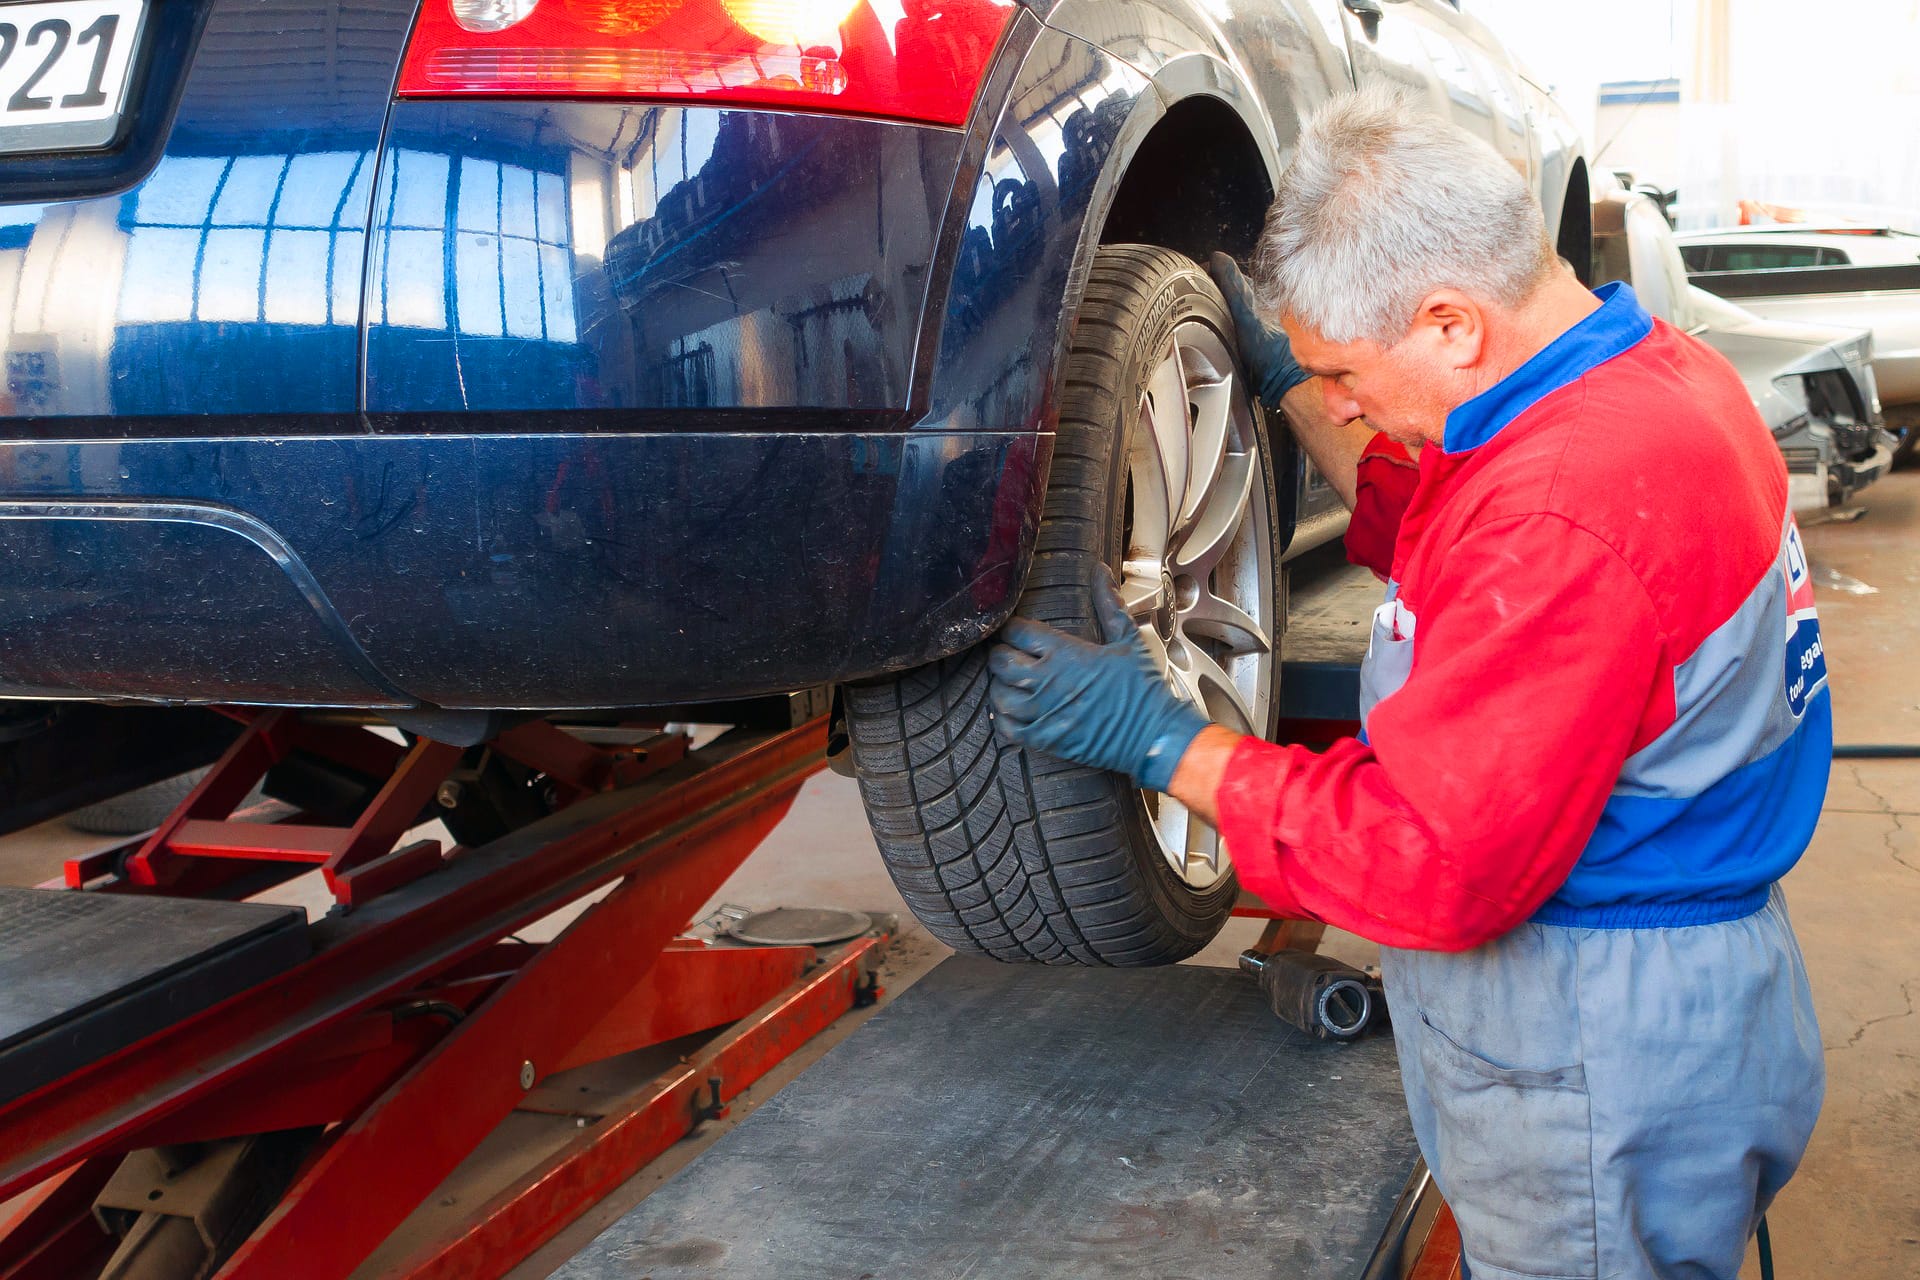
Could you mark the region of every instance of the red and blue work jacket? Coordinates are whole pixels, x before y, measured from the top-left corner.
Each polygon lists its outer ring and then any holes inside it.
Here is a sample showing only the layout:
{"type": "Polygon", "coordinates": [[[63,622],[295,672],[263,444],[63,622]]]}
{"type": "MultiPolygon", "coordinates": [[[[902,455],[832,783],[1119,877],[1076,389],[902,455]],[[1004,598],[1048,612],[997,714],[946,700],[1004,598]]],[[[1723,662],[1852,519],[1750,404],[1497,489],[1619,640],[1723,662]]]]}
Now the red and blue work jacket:
{"type": "Polygon", "coordinates": [[[1348,555],[1389,582],[1363,675],[1364,735],[1320,752],[1247,740],[1232,758],[1219,795],[1222,833],[1244,884],[1282,915],[1317,918],[1390,946],[1457,951],[1487,942],[1525,921],[1598,928],[1675,927],[1736,919],[1755,911],[1808,845],[1823,800],[1831,759],[1831,706],[1808,566],[1788,505],[1784,463],[1738,375],[1718,353],[1647,314],[1624,284],[1600,289],[1601,306],[1504,380],[1448,414],[1442,442],[1410,455],[1378,436],[1362,456],[1348,555]]]}

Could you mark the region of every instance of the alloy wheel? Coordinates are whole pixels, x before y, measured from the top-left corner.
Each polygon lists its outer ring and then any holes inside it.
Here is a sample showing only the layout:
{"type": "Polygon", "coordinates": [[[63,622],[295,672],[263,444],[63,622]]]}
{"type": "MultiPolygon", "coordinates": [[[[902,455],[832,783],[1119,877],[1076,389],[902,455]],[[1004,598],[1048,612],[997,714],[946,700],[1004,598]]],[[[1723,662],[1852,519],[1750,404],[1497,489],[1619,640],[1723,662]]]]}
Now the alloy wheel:
{"type": "MultiPolygon", "coordinates": [[[[1253,736],[1266,735],[1274,683],[1275,557],[1260,450],[1263,444],[1249,395],[1222,336],[1197,319],[1177,324],[1146,381],[1128,450],[1127,526],[1120,594],[1177,697],[1201,707],[1214,722],[1253,736]]],[[[1196,892],[1213,887],[1230,872],[1231,860],[1217,832],[1169,796],[1141,793],[1160,850],[1177,877],[1196,892]]]]}

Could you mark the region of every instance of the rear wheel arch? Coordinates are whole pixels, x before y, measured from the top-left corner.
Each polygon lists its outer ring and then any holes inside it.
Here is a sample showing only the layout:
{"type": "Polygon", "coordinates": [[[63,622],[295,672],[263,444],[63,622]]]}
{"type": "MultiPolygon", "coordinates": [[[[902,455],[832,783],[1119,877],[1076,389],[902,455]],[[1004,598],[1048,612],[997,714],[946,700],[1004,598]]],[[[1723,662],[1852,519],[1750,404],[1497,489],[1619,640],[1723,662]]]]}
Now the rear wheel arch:
{"type": "Polygon", "coordinates": [[[1239,112],[1217,95],[1195,94],[1164,105],[1154,99],[1151,125],[1125,154],[1115,156],[1106,205],[1088,220],[1097,227],[1096,241],[1081,244],[1082,255],[1090,258],[1097,245],[1124,243],[1155,244],[1203,261],[1215,249],[1244,260],[1252,254],[1274,194],[1277,159],[1239,112]]]}
{"type": "Polygon", "coordinates": [[[1592,285],[1593,259],[1593,214],[1589,179],[1585,158],[1575,157],[1571,164],[1565,193],[1561,207],[1555,247],[1559,256],[1572,264],[1576,275],[1583,284],[1592,285]]]}
{"type": "MultiPolygon", "coordinates": [[[[1227,64],[1208,54],[1189,54],[1165,64],[1139,98],[1117,134],[1084,218],[1065,297],[1052,367],[1055,380],[1065,379],[1066,359],[1091,266],[1103,246],[1122,244],[1153,245],[1186,255],[1203,265],[1216,249],[1248,264],[1262,232],[1283,164],[1273,139],[1276,128],[1286,137],[1298,136],[1299,120],[1274,121],[1227,64]],[[1157,195],[1165,191],[1182,193],[1175,201],[1157,195]]],[[[1292,538],[1300,462],[1288,432],[1278,430],[1278,413],[1268,415],[1269,437],[1276,450],[1275,463],[1286,476],[1280,517],[1284,541],[1292,538]]]]}

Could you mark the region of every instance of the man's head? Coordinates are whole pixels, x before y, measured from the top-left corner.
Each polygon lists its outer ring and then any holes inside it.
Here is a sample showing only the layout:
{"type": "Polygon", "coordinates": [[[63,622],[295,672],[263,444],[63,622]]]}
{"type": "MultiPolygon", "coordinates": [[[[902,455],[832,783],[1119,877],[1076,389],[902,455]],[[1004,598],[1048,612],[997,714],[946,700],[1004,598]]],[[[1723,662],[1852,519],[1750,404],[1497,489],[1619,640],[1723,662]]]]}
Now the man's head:
{"type": "Polygon", "coordinates": [[[1339,421],[1359,418],[1405,444],[1439,440],[1447,412],[1486,389],[1566,327],[1544,332],[1537,305],[1543,293],[1570,286],[1592,301],[1558,266],[1535,198],[1522,177],[1487,144],[1396,95],[1368,92],[1338,98],[1309,119],[1281,184],[1260,246],[1259,271],[1301,366],[1320,377],[1329,412],[1339,421]]]}

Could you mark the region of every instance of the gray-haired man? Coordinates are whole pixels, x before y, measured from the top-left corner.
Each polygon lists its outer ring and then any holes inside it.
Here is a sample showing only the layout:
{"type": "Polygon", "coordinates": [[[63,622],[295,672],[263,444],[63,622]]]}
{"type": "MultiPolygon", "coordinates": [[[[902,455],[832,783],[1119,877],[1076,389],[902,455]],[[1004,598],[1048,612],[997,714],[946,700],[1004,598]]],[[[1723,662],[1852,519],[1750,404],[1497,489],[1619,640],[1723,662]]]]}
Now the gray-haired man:
{"type": "Polygon", "coordinates": [[[1261,320],[1232,264],[1217,264],[1252,372],[1354,509],[1348,552],[1388,582],[1362,676],[1363,736],[1318,753],[1238,737],[1172,697],[1106,582],[1094,588],[1108,643],[1092,644],[1028,622],[1010,623],[991,661],[999,731],[1033,748],[1129,773],[1218,824],[1244,883],[1283,914],[1316,917],[1380,942],[1409,1108],[1422,1149],[1455,1213],[1475,1280],[1541,1277],[1734,1277],[1759,1216],[1799,1162],[1820,1104],[1824,1074],[1805,973],[1776,883],[1804,851],[1820,807],[1831,756],[1831,709],[1806,563],[1788,509],[1785,470],[1737,375],[1713,352],[1647,315],[1620,285],[1591,295],[1557,262],[1526,184],[1485,144],[1392,98],[1363,95],[1329,105],[1308,124],[1277,197],[1261,253],[1286,332],[1261,320]]]}

